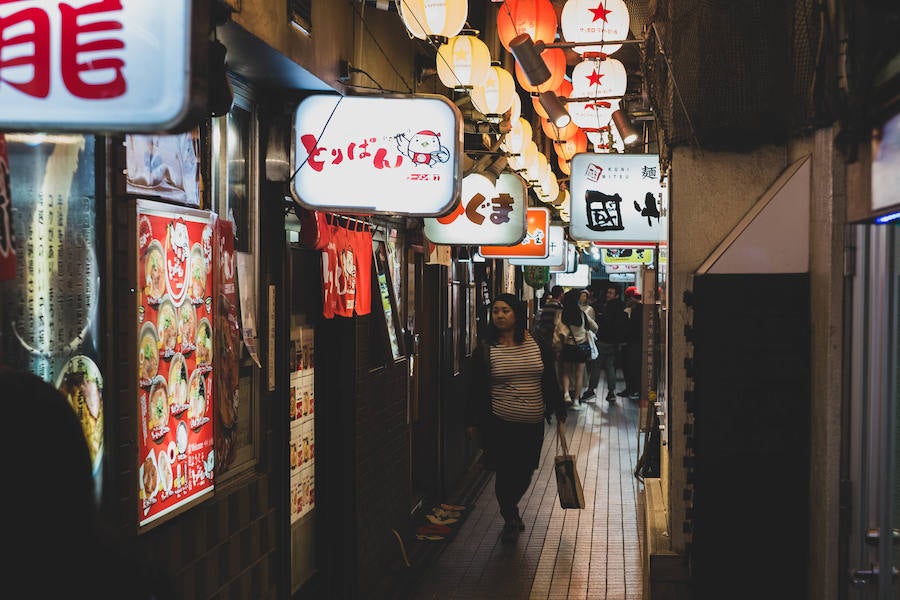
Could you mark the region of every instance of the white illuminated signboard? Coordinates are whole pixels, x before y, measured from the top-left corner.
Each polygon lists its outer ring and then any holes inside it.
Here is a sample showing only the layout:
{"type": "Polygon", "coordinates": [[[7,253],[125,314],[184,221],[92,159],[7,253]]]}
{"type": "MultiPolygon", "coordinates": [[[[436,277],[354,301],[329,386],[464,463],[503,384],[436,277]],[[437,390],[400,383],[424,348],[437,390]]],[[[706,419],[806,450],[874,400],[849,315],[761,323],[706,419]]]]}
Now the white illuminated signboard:
{"type": "Polygon", "coordinates": [[[591,275],[590,266],[586,264],[579,264],[572,273],[562,272],[554,274],[554,285],[559,285],[564,287],[579,288],[588,287],[591,282],[591,275]]]}
{"type": "Polygon", "coordinates": [[[511,245],[519,242],[525,237],[527,199],[525,182],[518,174],[504,171],[498,178],[495,186],[486,176],[479,173],[470,174],[462,180],[461,200],[450,214],[442,217],[424,219],[424,234],[432,243],[450,245],[511,245]]]}
{"type": "Polygon", "coordinates": [[[548,255],[544,258],[537,257],[525,258],[517,258],[513,257],[508,259],[510,264],[522,266],[529,265],[543,266],[558,267],[564,268],[566,263],[566,254],[567,244],[565,240],[565,236],[564,227],[552,225],[548,227],[548,234],[549,246],[548,255]]]}
{"type": "Polygon", "coordinates": [[[180,0],[131,1],[127,2],[21,0],[0,3],[0,21],[3,25],[3,75],[0,90],[0,126],[3,130],[123,132],[162,131],[174,126],[184,118],[189,105],[191,2],[180,0]]]}
{"type": "Polygon", "coordinates": [[[460,192],[463,133],[460,111],[445,97],[436,95],[344,96],[328,94],[314,94],[301,101],[294,115],[294,174],[290,190],[297,201],[308,209],[365,214],[377,213],[416,216],[439,216],[448,212],[460,192]]]}
{"type": "Polygon", "coordinates": [[[572,158],[570,180],[570,235],[576,240],[619,242],[639,242],[652,246],[666,237],[666,202],[660,183],[659,156],[654,154],[613,154],[579,153],[572,158]]]}

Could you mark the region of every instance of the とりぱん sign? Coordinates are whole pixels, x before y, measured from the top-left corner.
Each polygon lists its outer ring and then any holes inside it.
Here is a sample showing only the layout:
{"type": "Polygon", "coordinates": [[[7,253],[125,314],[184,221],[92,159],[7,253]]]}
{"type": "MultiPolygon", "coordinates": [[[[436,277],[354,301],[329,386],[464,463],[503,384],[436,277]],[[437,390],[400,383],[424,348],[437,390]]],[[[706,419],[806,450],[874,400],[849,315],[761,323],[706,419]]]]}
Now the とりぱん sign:
{"type": "Polygon", "coordinates": [[[153,2],[127,2],[123,0],[70,0],[63,2],[40,0],[4,0],[0,5],[3,58],[1,63],[3,84],[0,88],[0,127],[5,130],[135,132],[164,130],[175,126],[185,118],[189,107],[190,54],[192,3],[181,0],[157,0],[153,2]]]}
{"type": "Polygon", "coordinates": [[[528,208],[526,214],[526,235],[518,244],[510,245],[480,245],[479,250],[480,255],[487,258],[546,258],[549,253],[549,235],[550,213],[548,208],[528,208]]]}
{"type": "Polygon", "coordinates": [[[463,133],[460,111],[446,97],[436,95],[348,96],[317,94],[301,100],[294,114],[294,175],[291,182],[291,193],[299,203],[309,209],[370,214],[375,213],[416,216],[437,216],[447,213],[460,192],[463,133]]]}
{"type": "Polygon", "coordinates": [[[660,184],[659,156],[655,154],[611,154],[579,153],[572,158],[570,180],[570,235],[577,240],[615,242],[638,242],[646,246],[653,246],[667,235],[667,208],[663,190],[660,184]]]}
{"type": "Polygon", "coordinates": [[[449,245],[509,244],[516,244],[522,240],[526,232],[526,190],[524,180],[516,173],[504,172],[497,178],[496,186],[482,173],[472,173],[463,179],[460,201],[451,213],[442,217],[424,219],[424,234],[431,243],[449,245]]]}

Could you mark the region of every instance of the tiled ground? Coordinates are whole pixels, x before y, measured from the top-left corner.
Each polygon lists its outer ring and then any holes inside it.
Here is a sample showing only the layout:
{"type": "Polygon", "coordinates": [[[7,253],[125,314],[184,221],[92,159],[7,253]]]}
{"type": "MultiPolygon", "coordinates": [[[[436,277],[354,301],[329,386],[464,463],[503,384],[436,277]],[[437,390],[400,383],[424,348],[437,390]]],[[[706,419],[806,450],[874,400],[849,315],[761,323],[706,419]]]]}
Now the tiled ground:
{"type": "Polygon", "coordinates": [[[637,430],[638,406],[636,401],[620,398],[614,406],[599,398],[580,412],[570,411],[566,425],[570,451],[577,455],[577,467],[582,479],[587,506],[585,510],[561,509],[557,498],[553,462],[556,451],[555,423],[546,430],[542,463],[520,505],[526,528],[516,544],[502,544],[499,538],[503,522],[498,512],[493,490],[493,477],[488,481],[455,539],[447,545],[423,573],[411,598],[476,600],[533,599],[641,600],[641,568],[642,504],[641,483],[633,475],[642,439],[637,430]]]}

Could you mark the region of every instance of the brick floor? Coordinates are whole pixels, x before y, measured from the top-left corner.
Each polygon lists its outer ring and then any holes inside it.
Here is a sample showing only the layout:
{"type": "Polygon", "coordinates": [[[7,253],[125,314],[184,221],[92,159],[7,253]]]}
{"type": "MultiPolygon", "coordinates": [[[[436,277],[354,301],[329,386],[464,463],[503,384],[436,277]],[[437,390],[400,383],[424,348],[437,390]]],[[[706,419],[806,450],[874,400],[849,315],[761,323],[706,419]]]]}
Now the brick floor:
{"type": "Polygon", "coordinates": [[[468,517],[457,535],[425,570],[410,598],[421,599],[461,599],[465,600],[540,599],[640,600],[642,575],[641,544],[643,522],[637,516],[642,513],[642,484],[633,475],[642,439],[638,432],[638,406],[636,401],[620,398],[612,406],[599,397],[580,412],[570,411],[566,426],[570,452],[577,454],[577,467],[583,482],[586,504],[585,510],[561,509],[557,498],[553,462],[556,451],[556,424],[546,428],[541,465],[519,506],[527,528],[515,544],[504,544],[499,540],[503,522],[496,505],[492,477],[488,480],[468,517]]]}

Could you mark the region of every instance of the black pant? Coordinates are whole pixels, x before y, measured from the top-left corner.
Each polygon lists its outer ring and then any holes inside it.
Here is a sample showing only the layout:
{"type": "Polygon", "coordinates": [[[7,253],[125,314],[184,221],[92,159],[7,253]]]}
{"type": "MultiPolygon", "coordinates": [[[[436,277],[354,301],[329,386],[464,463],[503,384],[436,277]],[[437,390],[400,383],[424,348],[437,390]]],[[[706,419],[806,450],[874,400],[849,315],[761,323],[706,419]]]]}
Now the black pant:
{"type": "Polygon", "coordinates": [[[533,474],[533,469],[523,465],[505,465],[497,469],[495,476],[495,493],[501,514],[506,522],[513,522],[520,518],[518,503],[528,488],[533,474]]]}

